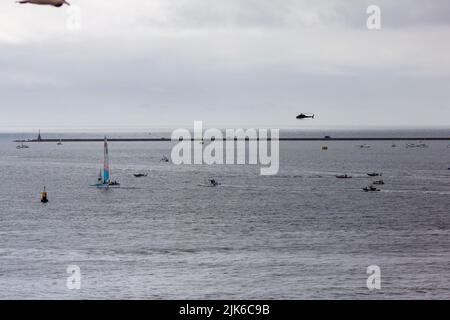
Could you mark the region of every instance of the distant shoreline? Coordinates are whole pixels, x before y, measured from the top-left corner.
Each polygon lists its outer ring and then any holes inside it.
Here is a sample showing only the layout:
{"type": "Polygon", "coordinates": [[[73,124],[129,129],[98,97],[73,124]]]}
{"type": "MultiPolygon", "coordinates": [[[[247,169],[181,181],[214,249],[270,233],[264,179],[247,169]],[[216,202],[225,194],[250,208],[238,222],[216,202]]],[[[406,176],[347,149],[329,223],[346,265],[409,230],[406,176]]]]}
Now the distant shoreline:
{"type": "MultiPolygon", "coordinates": [[[[450,137],[328,137],[330,138],[322,137],[280,137],[278,141],[450,141],[450,137]]],[[[14,142],[41,143],[73,142],[103,142],[104,138],[71,138],[67,139],[42,139],[14,140],[14,142]]],[[[172,142],[181,141],[182,139],[173,140],[170,138],[112,138],[107,141],[114,142],[172,142]]],[[[272,140],[271,138],[263,139],[255,138],[257,139],[241,139],[235,138],[234,141],[251,140],[272,140]]],[[[202,141],[202,139],[197,139],[193,138],[185,140],[198,141],[202,141]]],[[[232,139],[224,139],[216,139],[217,141],[221,141],[234,140],[232,139]]],[[[205,139],[203,140],[209,141],[209,139],[205,139]]]]}

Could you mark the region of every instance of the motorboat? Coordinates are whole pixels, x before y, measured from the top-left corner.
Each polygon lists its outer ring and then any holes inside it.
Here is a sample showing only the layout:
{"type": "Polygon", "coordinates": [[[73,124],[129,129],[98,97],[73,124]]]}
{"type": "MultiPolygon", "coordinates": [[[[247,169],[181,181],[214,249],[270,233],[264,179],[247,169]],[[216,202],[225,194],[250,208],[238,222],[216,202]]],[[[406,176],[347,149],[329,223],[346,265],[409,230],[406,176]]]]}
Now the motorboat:
{"type": "Polygon", "coordinates": [[[336,178],[341,179],[348,179],[352,178],[352,176],[345,174],[341,175],[336,175],[336,178]]]}
{"type": "Polygon", "coordinates": [[[411,143],[407,143],[406,146],[406,148],[428,148],[428,145],[424,143],[417,143],[419,144],[411,143]]]}
{"type": "Polygon", "coordinates": [[[374,192],[381,191],[381,190],[371,185],[372,186],[370,186],[363,188],[363,191],[368,192],[374,192]]]}
{"type": "Polygon", "coordinates": [[[219,183],[214,179],[210,179],[209,181],[211,186],[215,187],[219,185],[219,183]]]}
{"type": "Polygon", "coordinates": [[[375,173],[367,173],[368,176],[373,177],[382,176],[382,173],[377,173],[373,172],[375,173]]]}
{"type": "Polygon", "coordinates": [[[143,177],[147,177],[149,175],[146,173],[136,173],[133,175],[137,178],[143,177]]]}
{"type": "Polygon", "coordinates": [[[16,149],[29,149],[30,147],[29,146],[22,143],[20,145],[16,146],[16,149]]]}
{"type": "Polygon", "coordinates": [[[377,180],[379,181],[375,181],[374,180],[373,185],[383,185],[386,183],[382,180],[377,180]]]}

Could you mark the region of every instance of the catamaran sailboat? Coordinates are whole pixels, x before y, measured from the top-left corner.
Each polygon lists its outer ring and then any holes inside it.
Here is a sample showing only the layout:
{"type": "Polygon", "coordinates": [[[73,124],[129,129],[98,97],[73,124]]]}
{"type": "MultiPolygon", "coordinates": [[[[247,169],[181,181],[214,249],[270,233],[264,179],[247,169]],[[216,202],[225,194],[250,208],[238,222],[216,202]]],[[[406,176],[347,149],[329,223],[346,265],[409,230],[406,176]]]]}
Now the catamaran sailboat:
{"type": "Polygon", "coordinates": [[[109,162],[109,158],[108,145],[107,139],[105,136],[104,143],[104,162],[103,173],[101,169],[100,172],[98,179],[98,183],[92,186],[105,189],[106,188],[112,188],[110,187],[116,188],[120,187],[120,184],[116,181],[112,181],[110,178],[109,162]]]}

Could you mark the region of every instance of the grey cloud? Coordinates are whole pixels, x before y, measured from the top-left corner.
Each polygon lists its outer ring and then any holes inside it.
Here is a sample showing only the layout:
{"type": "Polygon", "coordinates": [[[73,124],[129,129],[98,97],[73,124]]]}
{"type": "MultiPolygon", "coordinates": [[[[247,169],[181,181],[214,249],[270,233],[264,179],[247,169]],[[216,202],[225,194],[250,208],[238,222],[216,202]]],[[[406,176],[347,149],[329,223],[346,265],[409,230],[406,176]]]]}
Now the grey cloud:
{"type": "Polygon", "coordinates": [[[0,126],[29,127],[93,127],[101,125],[139,127],[192,125],[193,120],[203,120],[210,125],[298,126],[294,115],[300,111],[314,112],[320,115],[314,125],[448,125],[450,89],[450,45],[443,40],[449,33],[447,2],[437,0],[431,5],[416,1],[379,1],[383,16],[383,29],[379,33],[365,30],[365,8],[373,1],[244,1],[240,0],[220,1],[148,1],[140,8],[135,0],[124,6],[122,2],[73,0],[83,8],[83,28],[78,33],[64,30],[65,11],[33,10],[19,11],[2,2],[0,8],[0,108],[7,117],[0,118],[0,126]],[[2,20],[1,13],[8,12],[9,16],[2,20]]]}
{"type": "Polygon", "coordinates": [[[318,26],[327,27],[342,25],[358,28],[365,27],[366,15],[366,8],[370,5],[376,5],[381,6],[384,24],[388,27],[409,27],[419,25],[450,25],[450,3],[446,0],[421,1],[399,0],[351,0],[343,1],[321,0],[312,1],[296,0],[273,1],[267,0],[229,0],[225,1],[195,0],[184,1],[172,0],[165,3],[164,10],[166,19],[162,20],[151,16],[143,16],[142,21],[161,26],[191,28],[205,28],[209,27],[228,28],[251,27],[259,28],[284,27],[290,28],[310,26],[318,26]]]}

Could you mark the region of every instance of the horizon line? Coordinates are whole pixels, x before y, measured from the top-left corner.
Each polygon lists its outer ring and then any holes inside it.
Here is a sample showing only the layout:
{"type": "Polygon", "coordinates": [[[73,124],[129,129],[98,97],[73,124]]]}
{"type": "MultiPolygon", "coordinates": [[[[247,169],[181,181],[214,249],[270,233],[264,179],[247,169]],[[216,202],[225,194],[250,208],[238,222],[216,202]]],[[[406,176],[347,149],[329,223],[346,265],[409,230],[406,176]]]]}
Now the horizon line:
{"type": "MultiPolygon", "coordinates": [[[[113,133],[133,133],[170,132],[180,128],[189,129],[193,128],[193,123],[192,126],[144,126],[132,126],[88,127],[32,127],[20,127],[0,128],[0,134],[34,134],[39,132],[52,134],[57,133],[100,133],[104,132],[113,133]]],[[[268,126],[236,125],[232,126],[228,125],[215,126],[211,125],[204,125],[203,129],[216,128],[220,130],[241,128],[244,129],[277,129],[287,131],[309,131],[344,130],[350,131],[357,130],[375,130],[379,131],[388,130],[450,130],[450,126],[441,125],[437,126],[421,125],[362,125],[352,126],[344,125],[322,126],[313,127],[311,126],[300,127],[294,126],[268,126]]]]}

